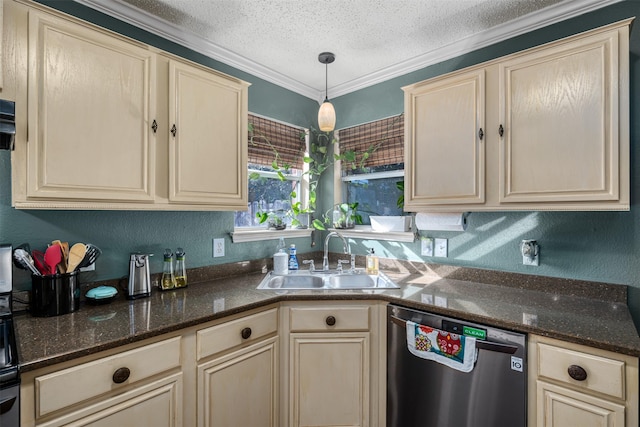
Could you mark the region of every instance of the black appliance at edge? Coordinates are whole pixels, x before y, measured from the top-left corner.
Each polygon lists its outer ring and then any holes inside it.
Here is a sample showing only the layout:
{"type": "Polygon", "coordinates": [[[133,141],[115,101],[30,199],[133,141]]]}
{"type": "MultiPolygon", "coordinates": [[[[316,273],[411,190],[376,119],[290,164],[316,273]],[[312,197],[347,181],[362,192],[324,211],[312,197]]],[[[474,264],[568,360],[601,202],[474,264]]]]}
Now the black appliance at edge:
{"type": "Polygon", "coordinates": [[[13,150],[14,146],[16,129],[15,120],[15,103],[12,101],[4,100],[0,100],[0,149],[7,150],[13,150]]]}
{"type": "Polygon", "coordinates": [[[0,244],[0,251],[0,427],[20,427],[20,377],[18,357],[12,310],[12,246],[7,244],[0,244]]]}

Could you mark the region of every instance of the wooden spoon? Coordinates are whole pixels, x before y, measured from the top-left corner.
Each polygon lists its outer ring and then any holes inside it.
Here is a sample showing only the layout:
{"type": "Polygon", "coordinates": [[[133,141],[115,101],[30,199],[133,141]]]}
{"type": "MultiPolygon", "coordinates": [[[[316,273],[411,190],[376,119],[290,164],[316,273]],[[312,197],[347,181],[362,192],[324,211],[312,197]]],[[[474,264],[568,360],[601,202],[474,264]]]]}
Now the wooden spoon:
{"type": "Polygon", "coordinates": [[[58,265],[58,269],[61,274],[63,274],[67,272],[68,261],[69,251],[69,247],[68,242],[62,242],[59,240],[55,240],[50,244],[55,245],[59,245],[61,249],[62,255],[62,260],[60,264],[58,265]]]}
{"type": "Polygon", "coordinates": [[[44,259],[47,269],[47,273],[52,275],[56,274],[58,265],[62,260],[62,253],[60,245],[50,245],[46,250],[44,255],[44,259]]]}
{"type": "Polygon", "coordinates": [[[63,242],[60,244],[61,246],[63,256],[64,272],[67,272],[68,270],[69,249],[69,245],[68,242],[63,242]]]}
{"type": "Polygon", "coordinates": [[[70,248],[67,270],[68,273],[74,272],[77,267],[84,257],[86,252],[86,246],[81,243],[76,243],[70,248]]]}

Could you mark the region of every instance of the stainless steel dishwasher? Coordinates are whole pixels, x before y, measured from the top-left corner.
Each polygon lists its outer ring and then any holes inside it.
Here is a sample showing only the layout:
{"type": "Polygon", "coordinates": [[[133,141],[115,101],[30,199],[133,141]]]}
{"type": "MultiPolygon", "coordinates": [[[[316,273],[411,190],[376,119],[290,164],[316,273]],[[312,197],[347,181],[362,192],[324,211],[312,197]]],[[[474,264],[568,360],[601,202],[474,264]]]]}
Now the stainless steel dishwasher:
{"type": "Polygon", "coordinates": [[[526,336],[522,334],[397,306],[388,305],[387,374],[387,427],[526,427],[527,382],[526,336]],[[410,353],[407,347],[406,320],[445,331],[476,337],[477,359],[472,372],[464,373],[430,360],[425,360],[410,353]]]}

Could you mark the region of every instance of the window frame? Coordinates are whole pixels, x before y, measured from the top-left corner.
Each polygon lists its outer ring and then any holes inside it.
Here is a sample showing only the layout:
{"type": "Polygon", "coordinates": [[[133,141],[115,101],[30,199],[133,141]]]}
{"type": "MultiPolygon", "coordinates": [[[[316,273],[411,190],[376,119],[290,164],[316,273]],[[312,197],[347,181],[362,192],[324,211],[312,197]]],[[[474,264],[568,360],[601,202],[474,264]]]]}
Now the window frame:
{"type": "MultiPolygon", "coordinates": [[[[258,226],[236,226],[234,221],[234,225],[233,232],[230,233],[233,242],[246,242],[277,239],[281,237],[290,238],[307,237],[311,237],[312,228],[302,229],[295,229],[287,228],[283,230],[268,230],[265,223],[258,226]]],[[[308,175],[309,167],[308,163],[303,161],[301,170],[300,175],[284,174],[286,179],[292,181],[298,181],[297,200],[300,200],[302,208],[308,208],[309,204],[309,179],[308,175]]],[[[304,127],[295,125],[282,121],[257,114],[251,112],[251,115],[298,129],[305,134],[305,148],[301,156],[309,156],[310,142],[309,129],[304,127]]],[[[247,174],[257,173],[262,177],[279,180],[279,174],[275,171],[269,171],[250,169],[247,163],[247,174]]]]}
{"type": "MultiPolygon", "coordinates": [[[[338,159],[334,164],[334,195],[333,199],[334,205],[345,202],[345,195],[347,191],[348,182],[366,179],[371,180],[387,178],[405,178],[404,168],[391,171],[375,172],[370,172],[357,174],[343,175],[342,162],[338,159]]],[[[344,229],[338,230],[344,237],[366,239],[395,241],[400,242],[411,242],[415,241],[416,236],[413,231],[403,232],[386,232],[384,233],[373,231],[370,225],[357,225],[352,229],[344,229]]],[[[335,130],[335,136],[338,141],[334,146],[334,152],[338,157],[340,154],[340,130],[335,130]]],[[[398,115],[394,115],[380,120],[389,119],[398,115]]],[[[361,124],[364,125],[378,121],[378,120],[361,124]]]]}

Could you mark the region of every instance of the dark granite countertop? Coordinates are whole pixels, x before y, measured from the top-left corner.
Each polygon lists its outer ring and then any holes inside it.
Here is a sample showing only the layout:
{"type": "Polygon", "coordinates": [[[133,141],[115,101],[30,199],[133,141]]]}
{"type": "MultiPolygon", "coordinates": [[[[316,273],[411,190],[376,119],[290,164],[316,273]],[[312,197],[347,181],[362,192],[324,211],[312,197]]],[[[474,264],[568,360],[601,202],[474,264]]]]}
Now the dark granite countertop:
{"type": "Polygon", "coordinates": [[[386,260],[381,260],[381,269],[402,287],[396,290],[350,290],[268,291],[255,289],[264,274],[254,270],[259,263],[242,263],[242,267],[204,268],[190,271],[191,284],[185,289],[162,292],[155,290],[150,298],[128,301],[121,295],[111,304],[94,306],[82,302],[80,309],[74,313],[48,318],[33,317],[26,313],[16,315],[15,320],[21,366],[24,372],[181,329],[255,308],[283,301],[316,300],[379,300],[522,332],[542,335],[634,356],[640,356],[640,340],[626,304],[626,287],[621,286],[455,267],[386,260]],[[215,280],[212,276],[227,276],[215,280]]]}

